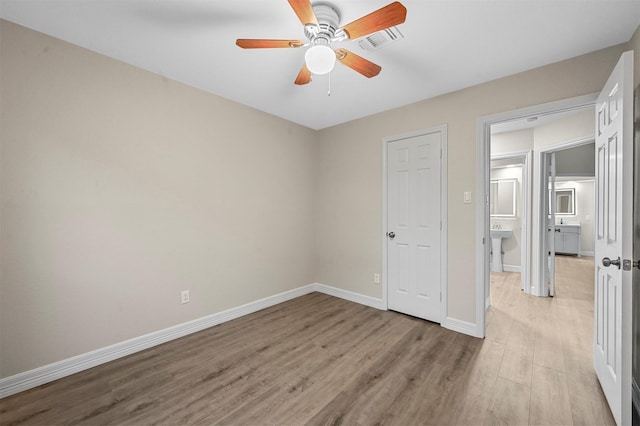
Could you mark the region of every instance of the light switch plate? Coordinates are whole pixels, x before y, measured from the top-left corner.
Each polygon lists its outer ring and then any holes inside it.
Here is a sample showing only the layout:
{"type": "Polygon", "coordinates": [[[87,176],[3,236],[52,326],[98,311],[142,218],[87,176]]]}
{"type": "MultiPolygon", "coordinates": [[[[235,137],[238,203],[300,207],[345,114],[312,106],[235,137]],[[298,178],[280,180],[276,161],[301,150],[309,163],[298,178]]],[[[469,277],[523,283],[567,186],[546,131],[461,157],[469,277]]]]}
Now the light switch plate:
{"type": "Polygon", "coordinates": [[[471,204],[471,197],[472,195],[471,191],[465,191],[464,194],[464,203],[467,204],[471,204]]]}

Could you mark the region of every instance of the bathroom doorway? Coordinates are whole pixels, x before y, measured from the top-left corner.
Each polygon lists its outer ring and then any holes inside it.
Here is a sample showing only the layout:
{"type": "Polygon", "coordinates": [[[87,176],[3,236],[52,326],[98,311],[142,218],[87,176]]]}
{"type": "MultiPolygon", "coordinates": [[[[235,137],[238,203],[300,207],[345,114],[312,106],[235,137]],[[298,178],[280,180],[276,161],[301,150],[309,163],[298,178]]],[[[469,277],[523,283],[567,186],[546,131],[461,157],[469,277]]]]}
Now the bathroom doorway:
{"type": "Polygon", "coordinates": [[[538,225],[540,242],[540,289],[539,296],[554,296],[556,292],[557,273],[556,260],[560,257],[570,257],[593,256],[595,239],[595,142],[592,136],[541,149],[539,153],[540,176],[542,180],[540,188],[547,188],[538,193],[539,219],[538,225]]]}
{"type": "MultiPolygon", "coordinates": [[[[496,154],[491,157],[489,202],[490,208],[490,271],[497,273],[504,273],[519,274],[520,290],[526,292],[528,288],[530,263],[529,243],[531,232],[530,206],[531,194],[531,151],[496,154]]],[[[500,145],[503,139],[500,134],[492,134],[492,141],[496,146],[494,151],[501,152],[500,145]]],[[[488,282],[486,305],[490,305],[491,290],[488,282]]]]}

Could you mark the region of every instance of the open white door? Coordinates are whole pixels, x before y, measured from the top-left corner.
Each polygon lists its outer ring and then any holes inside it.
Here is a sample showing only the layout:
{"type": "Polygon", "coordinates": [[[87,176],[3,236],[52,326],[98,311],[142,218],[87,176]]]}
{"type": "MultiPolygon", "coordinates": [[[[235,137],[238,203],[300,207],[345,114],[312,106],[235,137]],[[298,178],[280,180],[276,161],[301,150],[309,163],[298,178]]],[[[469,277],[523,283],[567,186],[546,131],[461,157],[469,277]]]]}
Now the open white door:
{"type": "Polygon", "coordinates": [[[614,417],[618,425],[630,425],[632,410],[631,396],[632,306],[631,290],[632,280],[631,266],[633,227],[632,219],[633,151],[633,51],[623,54],[599,96],[596,105],[596,177],[595,312],[594,364],[597,375],[614,417]]]}

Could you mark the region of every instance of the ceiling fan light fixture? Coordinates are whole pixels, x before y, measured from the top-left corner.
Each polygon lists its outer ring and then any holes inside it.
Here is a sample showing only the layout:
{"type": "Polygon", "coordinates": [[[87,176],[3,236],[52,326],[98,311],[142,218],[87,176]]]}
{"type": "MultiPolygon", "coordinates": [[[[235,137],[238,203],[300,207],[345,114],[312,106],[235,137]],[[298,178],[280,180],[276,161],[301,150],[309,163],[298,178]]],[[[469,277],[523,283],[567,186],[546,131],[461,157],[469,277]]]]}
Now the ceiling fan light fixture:
{"type": "Polygon", "coordinates": [[[336,54],[333,49],[326,45],[314,45],[307,50],[305,54],[305,62],[306,66],[311,73],[318,75],[326,74],[332,71],[335,65],[336,59],[336,54]]]}

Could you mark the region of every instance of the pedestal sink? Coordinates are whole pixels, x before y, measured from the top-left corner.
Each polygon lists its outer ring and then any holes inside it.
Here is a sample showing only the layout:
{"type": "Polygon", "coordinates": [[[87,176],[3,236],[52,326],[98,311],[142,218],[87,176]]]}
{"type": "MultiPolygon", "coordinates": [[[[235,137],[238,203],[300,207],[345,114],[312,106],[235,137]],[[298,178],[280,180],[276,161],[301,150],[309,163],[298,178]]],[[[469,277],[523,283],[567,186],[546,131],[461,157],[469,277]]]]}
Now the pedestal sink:
{"type": "Polygon", "coordinates": [[[502,242],[503,238],[511,238],[512,234],[512,230],[508,229],[490,229],[490,234],[492,242],[492,253],[493,253],[491,265],[491,271],[498,272],[503,272],[502,253],[502,242]]]}

